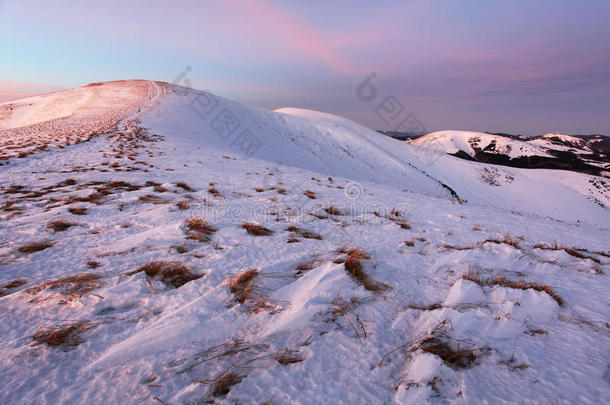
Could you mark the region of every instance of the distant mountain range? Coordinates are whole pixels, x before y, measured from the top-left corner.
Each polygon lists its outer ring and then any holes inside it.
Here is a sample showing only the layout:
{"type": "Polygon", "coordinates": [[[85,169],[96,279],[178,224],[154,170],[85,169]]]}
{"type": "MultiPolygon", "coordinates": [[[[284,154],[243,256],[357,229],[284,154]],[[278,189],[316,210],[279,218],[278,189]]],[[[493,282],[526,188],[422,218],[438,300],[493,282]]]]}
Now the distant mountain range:
{"type": "Polygon", "coordinates": [[[462,131],[439,131],[424,135],[412,133],[388,131],[379,131],[384,134],[413,144],[433,147],[440,151],[463,159],[485,163],[490,163],[507,166],[525,168],[537,168],[570,170],[595,175],[609,176],[610,168],[610,137],[598,134],[592,135],[567,135],[559,133],[551,133],[533,137],[503,133],[489,133],[462,131]]]}

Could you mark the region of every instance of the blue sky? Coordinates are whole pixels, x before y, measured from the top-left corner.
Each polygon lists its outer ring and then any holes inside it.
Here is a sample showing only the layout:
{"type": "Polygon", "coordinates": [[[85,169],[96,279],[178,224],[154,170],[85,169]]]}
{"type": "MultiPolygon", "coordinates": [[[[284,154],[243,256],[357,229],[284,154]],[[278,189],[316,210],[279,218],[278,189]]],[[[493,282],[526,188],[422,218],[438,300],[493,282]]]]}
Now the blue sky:
{"type": "Polygon", "coordinates": [[[610,0],[591,0],[584,2],[558,0],[522,1],[275,1],[271,0],[83,2],[60,1],[0,1],[0,100],[105,80],[140,78],[171,81],[189,65],[191,69],[187,77],[194,86],[261,108],[304,107],[339,114],[377,129],[394,129],[396,122],[386,123],[374,112],[379,103],[391,95],[429,130],[452,129],[502,131],[531,135],[554,131],[570,133],[610,133],[610,0]],[[378,91],[378,99],[365,104],[356,95],[356,87],[373,71],[376,75],[373,82],[378,91]]]}

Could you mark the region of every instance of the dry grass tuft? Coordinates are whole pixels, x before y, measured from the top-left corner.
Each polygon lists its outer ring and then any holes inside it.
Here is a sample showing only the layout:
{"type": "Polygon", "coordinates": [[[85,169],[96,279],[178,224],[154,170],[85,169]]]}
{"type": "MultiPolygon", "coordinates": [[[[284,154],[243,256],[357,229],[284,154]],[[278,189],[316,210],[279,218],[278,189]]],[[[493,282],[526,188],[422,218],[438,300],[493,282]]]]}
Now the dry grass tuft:
{"type": "Polygon", "coordinates": [[[444,250],[459,250],[461,251],[466,250],[470,250],[474,249],[474,246],[456,246],[446,243],[442,246],[443,251],[444,250]]]}
{"type": "Polygon", "coordinates": [[[20,287],[28,283],[26,281],[21,279],[22,278],[18,278],[14,280],[0,285],[0,297],[4,296],[9,294],[10,290],[13,290],[20,287]]]}
{"type": "Polygon", "coordinates": [[[250,223],[243,223],[242,226],[247,232],[248,234],[256,236],[268,236],[274,233],[273,232],[273,231],[259,225],[254,224],[250,223]]]}
{"type": "Polygon", "coordinates": [[[90,329],[95,325],[89,321],[77,321],[50,327],[38,327],[32,336],[32,339],[36,342],[35,345],[44,344],[51,347],[65,346],[68,347],[76,346],[86,341],[81,335],[86,331],[90,329]]]}
{"type": "Polygon", "coordinates": [[[326,216],[318,213],[310,213],[308,214],[316,218],[321,219],[326,219],[330,218],[326,216]]]}
{"type": "Polygon", "coordinates": [[[190,269],[178,262],[166,261],[155,261],[147,264],[131,272],[125,273],[128,276],[143,272],[150,278],[159,280],[168,286],[175,288],[179,288],[189,282],[203,277],[206,274],[196,274],[190,271],[190,269]]]}
{"type": "Polygon", "coordinates": [[[64,231],[69,228],[78,224],[73,223],[63,220],[56,220],[50,222],[45,226],[50,229],[51,229],[55,232],[59,232],[64,231]]]}
{"type": "MultiPolygon", "coordinates": [[[[60,294],[68,297],[67,300],[70,301],[81,297],[100,287],[102,282],[98,281],[102,278],[102,276],[90,273],[81,273],[76,275],[66,277],[51,281],[46,281],[35,286],[31,287],[27,290],[28,293],[35,294],[47,289],[54,290],[59,290],[60,294]]],[[[33,300],[33,302],[37,302],[39,300],[33,300]]]]}
{"type": "MultiPolygon", "coordinates": [[[[247,376],[248,372],[256,368],[274,366],[276,362],[282,365],[290,365],[304,360],[299,351],[286,347],[270,352],[270,344],[256,344],[250,343],[241,338],[234,338],[232,340],[210,348],[196,355],[194,359],[187,362],[183,369],[178,371],[179,374],[192,370],[203,363],[208,363],[203,370],[195,380],[195,383],[209,385],[203,400],[207,403],[213,403],[215,397],[223,397],[229,394],[230,390],[247,376]],[[215,365],[224,370],[212,378],[204,378],[215,365]],[[215,362],[211,365],[207,362],[215,362]]],[[[173,367],[173,362],[182,365],[186,359],[180,358],[170,362],[169,366],[173,367]]]]}
{"type": "Polygon", "coordinates": [[[25,244],[18,248],[19,252],[26,253],[31,253],[41,251],[53,246],[53,242],[33,242],[31,243],[25,244]]]}
{"type": "Polygon", "coordinates": [[[362,260],[367,260],[371,258],[367,252],[360,248],[348,250],[347,253],[347,258],[345,259],[344,266],[347,273],[358,283],[366,289],[375,293],[379,293],[389,288],[386,284],[373,281],[363,270],[362,260]]]}
{"type": "Polygon", "coordinates": [[[276,353],[275,358],[280,364],[285,365],[292,364],[304,361],[304,357],[300,356],[297,351],[285,349],[276,353]]]}
{"type": "Polygon", "coordinates": [[[560,305],[563,305],[563,299],[556,294],[549,285],[543,285],[531,282],[509,280],[498,276],[497,278],[484,280],[480,278],[475,274],[469,271],[468,275],[463,275],[463,279],[475,282],[482,287],[485,286],[493,286],[497,285],[505,287],[524,290],[531,289],[546,293],[560,305]]]}
{"type": "Polygon", "coordinates": [[[138,197],[139,200],[144,203],[151,203],[157,205],[164,204],[172,202],[171,201],[152,194],[145,194],[147,195],[142,195],[138,197]]]}
{"type": "Polygon", "coordinates": [[[210,187],[208,190],[209,193],[216,197],[220,197],[221,195],[221,193],[214,187],[210,187]]]}
{"type": "Polygon", "coordinates": [[[442,304],[440,303],[431,303],[433,304],[423,305],[412,304],[407,307],[410,309],[424,311],[432,311],[434,310],[443,308],[442,304]]]}
{"type": "Polygon", "coordinates": [[[68,210],[71,214],[76,215],[86,215],[87,213],[87,208],[85,207],[70,207],[68,210]]]}
{"type": "Polygon", "coordinates": [[[209,225],[200,217],[196,217],[189,220],[185,220],[185,225],[188,230],[186,237],[186,239],[191,240],[196,240],[200,242],[209,242],[211,239],[211,237],[218,229],[209,225]]]}
{"type": "Polygon", "coordinates": [[[245,303],[248,299],[251,291],[254,285],[255,278],[259,275],[260,271],[257,269],[251,269],[232,276],[227,283],[231,292],[235,297],[235,301],[241,304],[245,303]]]}
{"type": "MultiPolygon", "coordinates": [[[[583,252],[587,253],[591,253],[586,249],[569,248],[567,247],[559,246],[556,241],[552,245],[548,245],[541,243],[537,243],[532,247],[536,249],[551,250],[563,250],[567,254],[574,257],[582,259],[588,259],[593,261],[598,264],[602,263],[599,259],[593,256],[583,254],[583,252]]],[[[604,252],[592,252],[592,253],[607,257],[609,256],[604,252]]]]}
{"type": "Polygon", "coordinates": [[[230,291],[234,296],[234,300],[238,303],[246,306],[249,312],[254,313],[258,313],[263,311],[267,311],[271,313],[277,313],[285,308],[281,303],[272,301],[269,297],[264,294],[258,283],[258,278],[260,275],[260,269],[250,269],[231,276],[226,283],[230,291]]]}
{"type": "Polygon", "coordinates": [[[188,250],[187,248],[183,246],[178,245],[176,246],[172,246],[179,254],[183,254],[188,252],[188,250]]]}
{"type": "Polygon", "coordinates": [[[312,239],[321,240],[323,239],[321,235],[317,234],[311,232],[295,226],[291,226],[287,228],[286,227],[286,231],[298,234],[303,237],[307,239],[312,239]]]}
{"type": "Polygon", "coordinates": [[[210,392],[213,397],[222,397],[227,395],[230,391],[231,387],[240,383],[246,376],[231,371],[223,374],[214,381],[211,387],[210,392]]]}
{"type": "Polygon", "coordinates": [[[338,248],[337,248],[335,252],[338,254],[347,254],[352,250],[347,246],[342,246],[338,248]]]}
{"type": "Polygon", "coordinates": [[[411,229],[411,225],[410,224],[407,220],[402,219],[398,219],[394,221],[394,222],[402,228],[407,230],[411,229]]]}
{"type": "Polygon", "coordinates": [[[186,191],[194,191],[189,185],[184,182],[179,182],[175,183],[176,186],[185,190],[186,191]]]}
{"type": "Polygon", "coordinates": [[[328,206],[330,207],[324,208],[324,211],[331,215],[340,216],[345,214],[340,210],[337,208],[333,206],[328,206]]]}
{"type": "Polygon", "coordinates": [[[347,300],[338,295],[331,302],[328,312],[321,314],[323,322],[337,322],[340,317],[344,318],[352,329],[361,343],[368,338],[369,333],[368,333],[364,322],[360,318],[359,314],[354,309],[361,304],[363,300],[353,297],[351,299],[347,300]]]}
{"type": "Polygon", "coordinates": [[[304,195],[311,199],[316,199],[316,195],[313,191],[309,190],[307,190],[303,192],[303,196],[304,195]]]}
{"type": "Polygon", "coordinates": [[[452,368],[457,369],[469,368],[477,364],[478,357],[489,352],[489,349],[478,349],[471,346],[473,345],[465,345],[461,340],[450,338],[444,331],[448,325],[448,321],[442,321],[429,333],[408,349],[412,352],[419,350],[435,355],[442,359],[446,365],[452,368]]]}
{"type": "Polygon", "coordinates": [[[187,200],[181,200],[175,204],[180,210],[185,210],[191,207],[191,202],[187,200]]]}
{"type": "Polygon", "coordinates": [[[205,221],[203,221],[201,217],[197,217],[186,221],[185,220],[185,224],[189,230],[204,233],[209,234],[213,233],[217,231],[217,229],[208,225],[205,221]]]}
{"type": "Polygon", "coordinates": [[[584,255],[580,252],[577,250],[573,248],[563,248],[563,250],[569,255],[578,258],[582,259],[591,258],[589,257],[584,255]]]}
{"type": "Polygon", "coordinates": [[[313,258],[313,259],[303,262],[297,265],[295,268],[294,276],[296,277],[300,277],[301,276],[306,272],[314,268],[319,266],[322,262],[322,260],[318,258],[313,258]]]}
{"type": "Polygon", "coordinates": [[[439,339],[438,337],[430,336],[421,341],[419,347],[423,351],[438,356],[449,366],[455,368],[470,368],[477,358],[473,349],[463,349],[459,348],[455,349],[451,346],[449,342],[439,339]]]}
{"type": "Polygon", "coordinates": [[[409,230],[411,227],[410,223],[406,219],[402,217],[402,213],[397,209],[395,208],[391,210],[390,214],[383,214],[376,211],[372,213],[378,217],[387,219],[397,224],[403,229],[409,230]]]}
{"type": "Polygon", "coordinates": [[[202,233],[194,232],[187,232],[185,238],[188,240],[193,240],[201,242],[208,242],[212,239],[207,235],[202,233]]]}
{"type": "Polygon", "coordinates": [[[511,234],[507,234],[502,238],[489,238],[479,243],[482,244],[488,243],[501,244],[505,244],[513,247],[516,249],[521,249],[520,245],[520,241],[524,238],[517,238],[511,235],[511,234]]]}
{"type": "Polygon", "coordinates": [[[546,330],[542,329],[531,329],[525,332],[525,333],[531,336],[538,335],[545,335],[549,333],[546,330]]]}
{"type": "Polygon", "coordinates": [[[353,259],[363,259],[367,260],[372,258],[371,257],[367,252],[360,248],[354,248],[356,249],[351,249],[346,252],[347,256],[348,254],[348,259],[352,258],[353,259]]]}

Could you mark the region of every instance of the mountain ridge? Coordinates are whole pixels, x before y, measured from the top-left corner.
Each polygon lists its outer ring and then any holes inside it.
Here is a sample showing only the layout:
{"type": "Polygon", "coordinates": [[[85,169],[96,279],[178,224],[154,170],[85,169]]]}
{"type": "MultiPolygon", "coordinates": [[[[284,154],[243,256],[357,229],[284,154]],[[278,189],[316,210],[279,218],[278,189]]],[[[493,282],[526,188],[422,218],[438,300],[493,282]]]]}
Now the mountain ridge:
{"type": "Polygon", "coordinates": [[[29,121],[29,126],[0,130],[3,159],[0,169],[0,304],[4,313],[0,329],[0,394],[4,403],[76,403],[84,398],[99,403],[250,403],[254,402],[353,403],[503,402],[520,396],[535,401],[601,402],[610,395],[606,380],[609,308],[606,297],[610,271],[608,189],[602,177],[563,170],[521,169],[463,160],[435,148],[398,141],[340,117],[308,110],[284,109],[274,112],[250,107],[204,92],[157,81],[97,85],[53,96],[64,104],[49,107],[49,97],[28,100],[3,124],[7,127],[29,121]]]}
{"type": "Polygon", "coordinates": [[[447,153],[464,159],[513,167],[528,168],[563,169],[600,176],[609,176],[610,160],[608,145],[610,141],[600,136],[595,136],[584,138],[552,133],[530,138],[521,138],[485,133],[465,131],[438,131],[407,141],[414,144],[432,146],[442,149],[447,153]]]}

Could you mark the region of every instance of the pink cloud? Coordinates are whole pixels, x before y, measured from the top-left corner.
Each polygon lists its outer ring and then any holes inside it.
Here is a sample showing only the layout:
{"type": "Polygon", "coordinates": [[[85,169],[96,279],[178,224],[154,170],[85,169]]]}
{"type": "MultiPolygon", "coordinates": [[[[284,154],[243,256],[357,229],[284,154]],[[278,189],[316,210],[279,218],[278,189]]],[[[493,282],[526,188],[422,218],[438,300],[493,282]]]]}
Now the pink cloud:
{"type": "Polygon", "coordinates": [[[266,1],[259,1],[255,2],[239,0],[232,0],[225,3],[231,5],[232,11],[238,9],[243,18],[248,20],[242,27],[248,34],[255,35],[259,40],[267,42],[262,47],[271,48],[281,54],[310,60],[319,61],[332,70],[344,74],[359,74],[363,72],[339,52],[338,48],[342,45],[341,41],[337,43],[325,37],[310,25],[298,18],[287,10],[266,1]]]}

